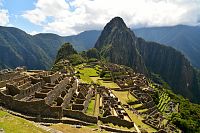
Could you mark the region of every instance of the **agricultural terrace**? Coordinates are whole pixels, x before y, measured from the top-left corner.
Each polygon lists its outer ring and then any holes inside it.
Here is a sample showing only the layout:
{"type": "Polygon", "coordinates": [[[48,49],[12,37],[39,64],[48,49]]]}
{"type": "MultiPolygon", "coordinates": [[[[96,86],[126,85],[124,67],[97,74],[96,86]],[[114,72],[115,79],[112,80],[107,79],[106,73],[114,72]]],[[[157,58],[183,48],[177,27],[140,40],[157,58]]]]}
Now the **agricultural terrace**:
{"type": "Polygon", "coordinates": [[[90,66],[85,64],[81,64],[77,66],[76,65],[75,69],[77,73],[76,75],[79,77],[82,82],[89,83],[95,83],[108,88],[119,88],[119,86],[115,83],[112,81],[111,77],[107,72],[101,79],[100,75],[102,72],[101,66],[97,65],[93,67],[90,66]]]}
{"type": "MultiPolygon", "coordinates": [[[[133,122],[135,122],[138,127],[142,127],[144,129],[149,132],[155,132],[156,130],[150,126],[142,122],[143,118],[141,116],[134,113],[128,109],[126,108],[124,108],[127,113],[133,122]]],[[[127,104],[129,103],[127,102],[132,102],[137,101],[137,99],[127,91],[116,91],[112,90],[112,93],[117,97],[118,97],[122,104],[128,105],[127,104]]]]}

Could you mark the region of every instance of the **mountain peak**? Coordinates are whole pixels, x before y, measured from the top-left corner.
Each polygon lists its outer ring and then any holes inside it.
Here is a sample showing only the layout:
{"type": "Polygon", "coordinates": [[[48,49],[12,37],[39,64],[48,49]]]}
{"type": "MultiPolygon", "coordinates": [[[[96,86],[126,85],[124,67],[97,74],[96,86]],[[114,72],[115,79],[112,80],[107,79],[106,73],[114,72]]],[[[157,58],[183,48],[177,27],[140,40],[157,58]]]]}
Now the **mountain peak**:
{"type": "Polygon", "coordinates": [[[107,23],[102,32],[100,36],[95,45],[95,48],[100,51],[101,56],[105,58],[107,60],[113,63],[131,66],[131,65],[135,67],[133,68],[138,71],[146,74],[148,72],[147,71],[144,64],[142,59],[138,52],[135,44],[137,40],[135,39],[137,39],[132,31],[127,27],[122,18],[118,17],[114,17],[109,23],[107,23]]]}
{"type": "Polygon", "coordinates": [[[114,17],[105,27],[105,28],[109,26],[110,27],[115,28],[113,27],[122,28],[127,28],[126,24],[125,23],[121,17],[114,17]]]}

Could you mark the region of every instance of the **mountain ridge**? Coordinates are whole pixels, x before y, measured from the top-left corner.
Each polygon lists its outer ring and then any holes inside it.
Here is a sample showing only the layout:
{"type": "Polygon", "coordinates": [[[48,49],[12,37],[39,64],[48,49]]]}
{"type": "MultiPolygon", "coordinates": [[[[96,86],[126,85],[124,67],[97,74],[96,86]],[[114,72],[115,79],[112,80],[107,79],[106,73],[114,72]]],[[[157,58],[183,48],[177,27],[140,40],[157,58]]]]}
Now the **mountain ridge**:
{"type": "MultiPolygon", "coordinates": [[[[176,26],[155,27],[151,28],[152,27],[146,28],[138,28],[134,30],[135,35],[136,35],[143,38],[148,41],[152,41],[161,43],[161,44],[173,47],[182,52],[189,60],[192,64],[194,66],[198,68],[200,68],[200,64],[199,60],[200,54],[200,50],[199,45],[200,39],[198,39],[198,35],[200,34],[200,27],[198,26],[194,26],[178,25],[176,26]],[[181,34],[188,35],[185,40],[186,41],[180,42],[181,38],[184,38],[179,34],[178,34],[178,38],[173,34],[177,33],[184,32],[181,34]],[[180,30],[181,28],[187,30],[180,30]],[[168,34],[166,36],[165,30],[168,34]],[[152,31],[151,33],[152,29],[157,29],[152,31]],[[164,31],[159,29],[165,29],[164,31]],[[173,33],[176,28],[175,33],[173,33]],[[160,39],[160,38],[164,38],[165,39],[160,39]],[[188,38],[192,38],[193,39],[188,39],[188,38]],[[181,45],[184,44],[183,46],[181,45]]],[[[65,43],[66,42],[70,42],[75,48],[75,49],[79,51],[86,50],[93,47],[95,43],[101,32],[102,31],[94,30],[89,30],[91,31],[86,31],[81,33],[77,35],[67,36],[60,36],[56,34],[50,33],[41,33],[34,35],[29,35],[29,38],[34,38],[34,44],[41,48],[40,50],[34,50],[39,52],[42,48],[42,53],[47,55],[43,56],[47,58],[48,58],[49,62],[45,64],[44,65],[44,61],[41,57],[41,61],[36,61],[35,65],[31,62],[29,62],[29,68],[34,69],[38,68],[41,69],[49,69],[52,64],[58,50],[61,46],[61,44],[65,43]]],[[[19,60],[18,62],[6,61],[6,53],[4,53],[4,59],[1,59],[1,62],[4,64],[2,68],[9,67],[15,67],[18,65],[27,65],[22,59],[21,54],[17,53],[18,49],[17,50],[12,48],[6,47],[14,43],[8,39],[7,41],[6,38],[2,38],[2,29],[14,29],[14,31],[18,30],[23,32],[27,34],[27,33],[17,28],[13,27],[6,27],[0,26],[0,47],[5,50],[3,51],[8,51],[9,55],[16,57],[15,60],[19,60]],[[4,42],[6,41],[7,43],[4,42]]],[[[15,39],[19,37],[14,35],[11,36],[15,39]]],[[[27,45],[23,44],[18,44],[23,46],[27,47],[27,45]]],[[[35,54],[31,53],[33,54],[29,56],[33,56],[35,54]]],[[[20,39],[24,40],[24,38],[20,39]]]]}

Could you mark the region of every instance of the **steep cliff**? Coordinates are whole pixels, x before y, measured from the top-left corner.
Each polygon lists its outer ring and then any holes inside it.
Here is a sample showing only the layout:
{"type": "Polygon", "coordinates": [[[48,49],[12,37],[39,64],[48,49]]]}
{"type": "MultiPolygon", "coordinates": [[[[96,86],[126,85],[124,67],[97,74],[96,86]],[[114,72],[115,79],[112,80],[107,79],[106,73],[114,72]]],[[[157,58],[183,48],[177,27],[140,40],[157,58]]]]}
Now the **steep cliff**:
{"type": "Polygon", "coordinates": [[[145,62],[146,67],[152,72],[156,73],[162,76],[163,79],[174,88],[174,92],[179,93],[191,99],[193,99],[193,93],[192,91],[194,74],[194,70],[190,64],[190,62],[186,59],[182,53],[178,51],[173,48],[158,44],[159,43],[151,42],[147,42],[140,38],[138,38],[137,45],[137,47],[145,62]]]}
{"type": "Polygon", "coordinates": [[[105,26],[105,27],[95,45],[95,48],[99,50],[101,55],[107,59],[109,61],[114,63],[121,64],[129,66],[131,66],[136,70],[139,72],[147,74],[147,70],[143,61],[143,60],[136,47],[136,41],[137,39],[132,31],[128,28],[122,19],[123,18],[117,17],[113,19],[105,26]]]}

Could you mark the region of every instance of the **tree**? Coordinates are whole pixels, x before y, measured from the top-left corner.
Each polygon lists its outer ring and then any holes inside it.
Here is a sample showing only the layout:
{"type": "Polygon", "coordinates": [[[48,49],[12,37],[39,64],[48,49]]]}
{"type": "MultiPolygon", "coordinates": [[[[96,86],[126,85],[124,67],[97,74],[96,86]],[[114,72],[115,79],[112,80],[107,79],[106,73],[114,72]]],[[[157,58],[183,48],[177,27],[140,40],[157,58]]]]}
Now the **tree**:
{"type": "Polygon", "coordinates": [[[97,49],[96,48],[93,48],[89,49],[86,53],[87,57],[90,58],[94,58],[99,59],[100,55],[99,57],[99,53],[97,49]]]}

